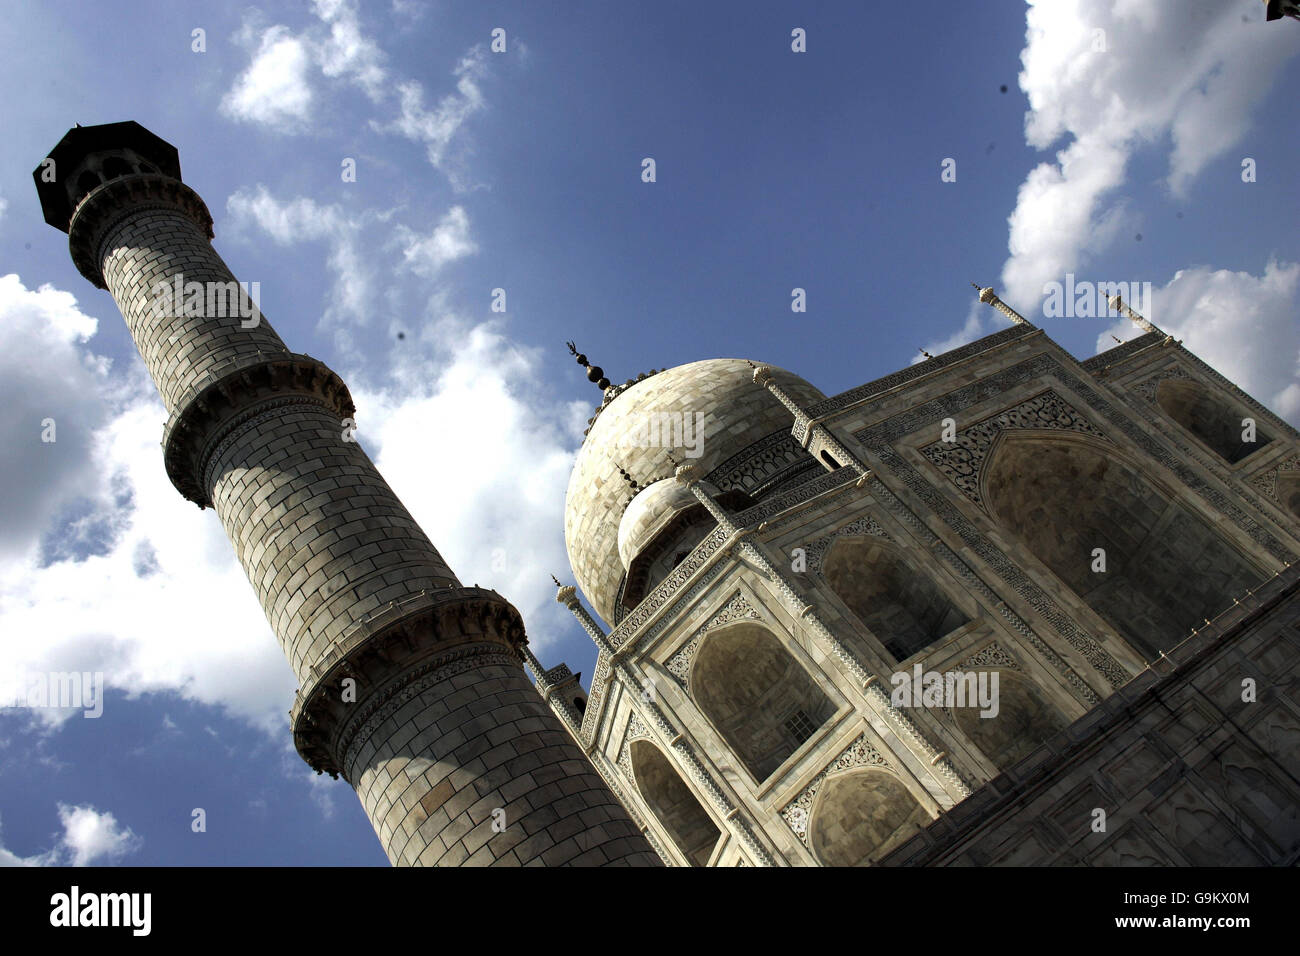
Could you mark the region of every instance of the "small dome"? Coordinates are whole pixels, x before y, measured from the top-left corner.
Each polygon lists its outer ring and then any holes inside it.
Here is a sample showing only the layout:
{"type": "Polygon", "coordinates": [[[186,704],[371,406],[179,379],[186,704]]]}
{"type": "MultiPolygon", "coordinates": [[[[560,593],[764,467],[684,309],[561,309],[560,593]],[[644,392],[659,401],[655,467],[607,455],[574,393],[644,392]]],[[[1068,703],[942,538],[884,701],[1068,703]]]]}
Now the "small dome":
{"type": "Polygon", "coordinates": [[[619,525],[617,542],[619,555],[624,571],[629,569],[635,557],[676,517],[686,511],[699,506],[699,501],[687,486],[673,478],[664,478],[643,489],[628,506],[619,525]]]}
{"type": "MultiPolygon", "coordinates": [[[[667,369],[636,382],[613,397],[596,418],[575,461],[566,496],[565,538],[575,581],[604,621],[612,623],[619,586],[625,571],[619,539],[632,540],[640,519],[634,514],[625,536],[621,531],[629,490],[619,468],[624,468],[639,485],[650,485],[675,473],[669,454],[697,467],[701,478],[766,436],[793,427],[792,415],[765,389],[753,383],[753,370],[745,359],[711,359],[667,369]]],[[[806,406],[826,397],[810,383],[787,371],[772,366],[773,377],[796,402],[806,406]]],[[[642,504],[648,513],[653,500],[662,508],[670,490],[666,487],[642,504]]],[[[651,539],[640,537],[642,545],[651,539]]]]}

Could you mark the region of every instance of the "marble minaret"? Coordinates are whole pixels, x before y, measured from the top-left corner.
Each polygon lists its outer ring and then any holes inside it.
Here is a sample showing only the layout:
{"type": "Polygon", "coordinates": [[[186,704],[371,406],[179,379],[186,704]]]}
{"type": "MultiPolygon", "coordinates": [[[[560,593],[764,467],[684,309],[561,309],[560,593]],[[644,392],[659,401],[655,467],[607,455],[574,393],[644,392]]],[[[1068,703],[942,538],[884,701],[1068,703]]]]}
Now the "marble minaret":
{"type": "Polygon", "coordinates": [[[399,865],[556,865],[657,864],[659,857],[522,671],[524,626],[515,608],[494,591],[462,585],[353,438],[353,403],[342,380],[319,360],[291,351],[256,307],[241,300],[235,278],[211,245],[212,219],[202,199],[181,179],[177,150],[133,121],[71,129],[33,173],[47,222],[69,234],[71,258],[86,280],[112,294],[169,412],[162,443],[167,474],[182,496],[218,514],[300,685],[291,714],[296,749],[315,770],[342,776],[354,787],[392,863],[399,865]]]}

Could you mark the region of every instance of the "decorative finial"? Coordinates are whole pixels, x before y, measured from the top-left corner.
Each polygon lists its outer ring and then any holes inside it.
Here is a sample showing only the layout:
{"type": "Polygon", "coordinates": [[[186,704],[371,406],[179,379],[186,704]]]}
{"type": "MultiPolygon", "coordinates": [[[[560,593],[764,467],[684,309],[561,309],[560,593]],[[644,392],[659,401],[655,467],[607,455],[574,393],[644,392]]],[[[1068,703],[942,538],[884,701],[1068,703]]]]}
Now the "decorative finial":
{"type": "Polygon", "coordinates": [[[558,588],[563,586],[556,576],[552,574],[551,576],[553,581],[558,588]]]}
{"type": "Polygon", "coordinates": [[[935,357],[923,348],[920,348],[921,353],[925,356],[926,359],[932,359],[935,357]]]}
{"type": "Polygon", "coordinates": [[[1111,337],[1116,344],[1123,344],[1121,340],[1117,337],[1111,333],[1111,337]]]}
{"type": "Polygon", "coordinates": [[[587,355],[579,353],[573,340],[565,342],[571,354],[575,356],[577,363],[584,366],[587,370],[587,378],[603,391],[609,388],[611,384],[609,379],[605,377],[602,369],[598,366],[589,365],[587,355]]]}

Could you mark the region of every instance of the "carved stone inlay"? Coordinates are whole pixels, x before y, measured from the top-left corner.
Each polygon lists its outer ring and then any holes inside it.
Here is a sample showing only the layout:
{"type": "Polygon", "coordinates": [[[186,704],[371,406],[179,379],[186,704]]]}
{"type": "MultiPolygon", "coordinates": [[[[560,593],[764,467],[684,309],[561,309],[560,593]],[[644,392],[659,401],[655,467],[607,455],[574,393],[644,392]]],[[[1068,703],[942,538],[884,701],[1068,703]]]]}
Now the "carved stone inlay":
{"type": "Polygon", "coordinates": [[[629,716],[629,720],[624,732],[617,763],[629,781],[635,785],[635,779],[631,763],[630,752],[630,743],[637,739],[650,738],[651,734],[634,709],[629,716]]]}
{"type": "Polygon", "coordinates": [[[878,767],[894,772],[894,769],[887,759],[869,743],[865,733],[859,736],[819,773],[797,797],[780,810],[780,816],[806,847],[808,846],[807,829],[812,804],[816,794],[827,778],[861,767],[878,767]]]}
{"type": "Polygon", "coordinates": [[[848,536],[878,536],[892,541],[890,536],[870,515],[859,518],[853,522],[811,543],[805,548],[806,568],[808,572],[820,571],[822,560],[837,537],[848,536]]]}
{"type": "Polygon", "coordinates": [[[1300,455],[1286,460],[1267,470],[1253,476],[1249,480],[1251,484],[1263,494],[1275,501],[1281,501],[1277,491],[1277,480],[1282,472],[1300,471],[1300,455]]]}
{"type": "Polygon", "coordinates": [[[962,662],[962,668],[971,669],[978,667],[1008,667],[1020,671],[1020,666],[1012,656],[994,641],[980,649],[962,662]]]}
{"type": "Polygon", "coordinates": [[[1154,401],[1158,387],[1160,382],[1167,379],[1192,379],[1191,375],[1179,365],[1175,365],[1162,370],[1140,382],[1130,387],[1132,391],[1141,395],[1149,401],[1154,401]]]}
{"type": "Polygon", "coordinates": [[[692,660],[706,632],[721,625],[739,620],[760,618],[759,613],[739,591],[719,612],[697,630],[690,640],[671,656],[665,664],[666,668],[683,688],[689,689],[689,673],[692,660]]]}
{"type": "Polygon", "coordinates": [[[945,474],[975,503],[982,505],[979,489],[980,469],[995,438],[1001,431],[1015,429],[1056,429],[1080,432],[1106,438],[1089,420],[1053,391],[1049,390],[1013,407],[970,426],[958,433],[954,442],[939,441],[921,448],[921,452],[945,474]]]}
{"type": "Polygon", "coordinates": [[[603,701],[606,683],[609,673],[609,656],[602,651],[598,655],[592,678],[586,706],[581,727],[581,736],[584,744],[590,744],[594,737],[603,701]]]}
{"type": "Polygon", "coordinates": [[[787,428],[759,440],[716,467],[705,478],[722,491],[741,490],[756,496],[802,472],[814,470],[821,471],[821,466],[806,453],[793,438],[787,428]]]}

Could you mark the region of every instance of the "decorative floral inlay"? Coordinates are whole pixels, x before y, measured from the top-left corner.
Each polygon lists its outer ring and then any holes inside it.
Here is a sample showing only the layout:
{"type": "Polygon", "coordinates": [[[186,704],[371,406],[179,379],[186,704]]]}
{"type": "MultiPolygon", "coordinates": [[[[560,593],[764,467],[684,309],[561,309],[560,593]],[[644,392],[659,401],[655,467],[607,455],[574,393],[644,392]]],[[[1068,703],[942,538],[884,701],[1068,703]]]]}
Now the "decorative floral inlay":
{"type": "Polygon", "coordinates": [[[1056,429],[1080,432],[1106,438],[1089,420],[1053,391],[1049,390],[967,428],[958,433],[954,442],[937,441],[922,448],[921,452],[958,486],[974,502],[982,505],[979,489],[979,478],[981,467],[998,432],[1011,429],[1056,429]]]}
{"type": "Polygon", "coordinates": [[[995,642],[985,646],[962,662],[962,667],[968,669],[979,667],[1009,667],[1020,671],[1020,666],[1013,657],[995,642]]]}
{"type": "Polygon", "coordinates": [[[1154,401],[1158,387],[1160,382],[1167,379],[1189,379],[1193,377],[1179,365],[1176,365],[1165,369],[1132,386],[1132,391],[1141,395],[1149,401],[1154,401]]]}
{"type": "Polygon", "coordinates": [[[650,732],[635,710],[630,712],[629,718],[620,747],[620,752],[617,761],[618,766],[622,769],[629,781],[635,783],[630,758],[630,743],[636,739],[652,737],[650,732]]]}
{"type": "Polygon", "coordinates": [[[883,755],[870,744],[864,732],[859,736],[813,779],[803,791],[779,812],[784,821],[806,846],[808,845],[807,830],[811,806],[817,792],[828,777],[843,773],[861,767],[879,767],[893,772],[893,768],[883,755]]]}
{"type": "Polygon", "coordinates": [[[1272,468],[1253,476],[1249,480],[1261,493],[1276,501],[1281,500],[1277,492],[1277,481],[1281,472],[1300,471],[1300,455],[1284,461],[1272,468]]]}

